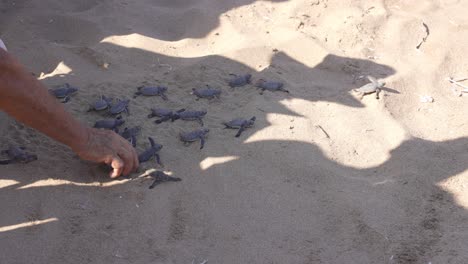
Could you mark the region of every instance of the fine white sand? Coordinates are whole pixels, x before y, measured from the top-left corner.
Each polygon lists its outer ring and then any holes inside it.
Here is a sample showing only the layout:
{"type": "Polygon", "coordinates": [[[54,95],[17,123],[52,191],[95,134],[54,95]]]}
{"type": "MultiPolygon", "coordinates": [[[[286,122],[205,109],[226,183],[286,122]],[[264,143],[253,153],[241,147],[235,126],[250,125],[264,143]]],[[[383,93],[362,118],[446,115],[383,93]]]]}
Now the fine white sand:
{"type": "MultiPolygon", "coordinates": [[[[140,153],[149,145],[148,135],[164,146],[160,153],[165,170],[183,181],[162,184],[150,190],[151,179],[109,181],[102,167],[81,161],[69,149],[10,119],[2,118],[0,146],[23,145],[39,156],[38,162],[0,166],[0,263],[199,263],[206,259],[211,263],[467,263],[468,180],[468,95],[457,97],[446,77],[468,78],[468,6],[465,1],[329,0],[260,1],[130,0],[40,1],[19,0],[0,2],[0,35],[11,53],[20,59],[32,73],[49,87],[67,82],[81,89],[65,107],[78,118],[90,126],[105,115],[86,112],[90,103],[101,95],[131,99],[129,116],[123,115],[127,126],[139,125],[143,128],[136,147],[140,153]],[[200,128],[198,122],[179,121],[157,125],[146,117],[152,107],[182,108],[208,111],[204,125],[211,130],[204,149],[200,151],[198,142],[186,147],[178,138],[178,132],[200,128]],[[253,85],[232,89],[226,83],[231,74],[251,73],[254,80],[265,79],[284,82],[290,94],[280,92],[259,94],[253,85]],[[361,98],[352,90],[368,82],[357,77],[369,74],[385,81],[386,85],[378,101],[373,94],[361,98]],[[236,131],[223,129],[222,122],[233,118],[257,116],[256,124],[239,138],[234,137],[236,131]],[[168,102],[156,97],[131,97],[139,85],[168,85],[168,102]],[[208,85],[224,90],[220,100],[196,100],[190,93],[192,88],[208,85]],[[420,96],[432,96],[434,103],[421,103],[420,96]]],[[[152,169],[160,169],[154,161],[142,164],[140,174],[152,169]]]]}

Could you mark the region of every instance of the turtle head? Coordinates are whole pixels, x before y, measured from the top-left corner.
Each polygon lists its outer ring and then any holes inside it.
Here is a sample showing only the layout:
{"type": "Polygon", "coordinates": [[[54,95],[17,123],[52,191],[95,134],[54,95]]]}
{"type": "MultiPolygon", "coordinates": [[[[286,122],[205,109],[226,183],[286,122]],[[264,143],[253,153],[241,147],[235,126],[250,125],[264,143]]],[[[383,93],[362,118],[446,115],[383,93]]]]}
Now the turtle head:
{"type": "Polygon", "coordinates": [[[21,160],[22,163],[28,163],[34,161],[38,159],[37,155],[31,154],[24,154],[26,155],[22,155],[21,160]]]}
{"type": "Polygon", "coordinates": [[[256,120],[256,117],[254,116],[249,120],[253,122],[256,120]]]}
{"type": "Polygon", "coordinates": [[[202,128],[203,134],[206,134],[210,132],[211,131],[207,128],[204,128],[203,130],[202,128]]]}
{"type": "Polygon", "coordinates": [[[159,86],[159,90],[162,92],[166,92],[168,88],[165,86],[159,86]]]}
{"type": "Polygon", "coordinates": [[[378,87],[380,88],[385,86],[386,84],[386,82],[382,81],[379,80],[378,83],[378,87]]]}
{"type": "Polygon", "coordinates": [[[245,77],[246,81],[249,82],[250,82],[252,75],[250,74],[246,74],[245,77]]]}
{"type": "Polygon", "coordinates": [[[116,126],[119,126],[125,123],[125,121],[121,119],[116,119],[115,122],[116,126]]]}
{"type": "Polygon", "coordinates": [[[264,79],[258,79],[255,83],[256,86],[258,86],[262,85],[265,81],[264,79]]]}

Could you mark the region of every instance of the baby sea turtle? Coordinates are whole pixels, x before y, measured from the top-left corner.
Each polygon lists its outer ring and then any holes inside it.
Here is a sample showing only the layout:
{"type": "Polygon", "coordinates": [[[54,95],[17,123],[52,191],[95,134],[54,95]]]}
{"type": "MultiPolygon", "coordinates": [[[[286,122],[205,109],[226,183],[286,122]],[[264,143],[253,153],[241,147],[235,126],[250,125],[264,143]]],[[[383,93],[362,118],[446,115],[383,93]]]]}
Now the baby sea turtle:
{"type": "Polygon", "coordinates": [[[376,99],[379,99],[379,94],[381,90],[381,89],[385,84],[385,82],[381,81],[379,81],[375,78],[371,76],[367,76],[367,78],[371,83],[366,84],[360,87],[361,88],[354,89],[354,91],[358,92],[361,99],[365,96],[364,95],[375,93],[376,93],[376,99]]]}
{"type": "Polygon", "coordinates": [[[161,171],[156,171],[149,174],[154,180],[153,182],[149,187],[149,189],[153,189],[153,188],[161,183],[170,181],[175,182],[181,181],[181,179],[176,177],[172,177],[168,175],[161,171]]]}
{"type": "Polygon", "coordinates": [[[208,134],[210,130],[206,128],[203,129],[199,129],[191,132],[181,133],[180,134],[180,140],[184,142],[186,144],[200,140],[201,142],[200,150],[204,148],[205,140],[206,135],[208,134]]]}
{"type": "Polygon", "coordinates": [[[265,90],[272,91],[282,91],[288,93],[290,92],[282,87],[285,85],[281,82],[273,81],[266,81],[262,79],[261,79],[256,82],[256,86],[261,89],[261,93],[262,95],[265,90]]]}
{"type": "Polygon", "coordinates": [[[196,95],[199,98],[205,98],[210,99],[215,98],[215,97],[219,99],[222,91],[218,89],[211,88],[211,87],[207,85],[207,88],[201,89],[192,88],[192,94],[196,95]]]}
{"type": "Polygon", "coordinates": [[[70,96],[78,91],[78,88],[74,87],[73,87],[68,83],[64,83],[66,84],[56,87],[58,88],[49,89],[49,92],[57,98],[62,99],[62,103],[66,103],[70,101],[70,96]]]}
{"type": "Polygon", "coordinates": [[[228,81],[229,86],[233,88],[236,87],[241,87],[246,85],[250,83],[252,75],[250,74],[240,75],[230,74],[234,76],[231,80],[228,81]]]}
{"type": "Polygon", "coordinates": [[[118,118],[114,119],[108,119],[100,120],[95,123],[94,128],[100,128],[113,130],[117,132],[118,131],[117,127],[122,125],[126,121],[119,119],[121,118],[118,118]]]}
{"type": "Polygon", "coordinates": [[[235,129],[239,129],[237,134],[234,136],[238,138],[245,129],[253,126],[255,122],[256,118],[255,116],[248,120],[246,119],[235,119],[228,122],[223,123],[225,126],[225,128],[235,129]]]}
{"type": "Polygon", "coordinates": [[[172,115],[172,121],[179,119],[188,121],[192,121],[196,120],[203,126],[204,124],[202,119],[207,113],[207,111],[183,111],[181,112],[177,112],[172,115]]]}
{"type": "Polygon", "coordinates": [[[88,108],[88,112],[93,111],[101,111],[106,109],[111,106],[112,100],[111,98],[108,98],[104,96],[101,96],[100,99],[99,99],[92,104],[91,103],[89,110],[88,108]]]}
{"type": "MultiPolygon", "coordinates": [[[[155,123],[158,124],[159,124],[165,121],[169,120],[173,118],[174,114],[174,111],[168,109],[160,108],[153,108],[152,107],[151,112],[148,116],[148,118],[156,117],[160,117],[160,119],[156,120],[155,123]]],[[[175,112],[175,113],[179,113],[185,111],[185,109],[181,109],[175,112]]]]}
{"type": "Polygon", "coordinates": [[[24,147],[12,146],[13,147],[9,147],[9,149],[1,151],[2,156],[3,155],[7,155],[8,159],[4,160],[0,160],[0,165],[4,165],[14,163],[29,163],[29,162],[37,160],[37,156],[33,154],[31,154],[25,151],[26,150],[24,147]]]}
{"type": "Polygon", "coordinates": [[[123,132],[120,133],[121,136],[126,139],[131,143],[133,147],[136,147],[136,135],[137,137],[141,130],[141,127],[139,126],[134,126],[136,127],[128,128],[126,127],[123,132]]]}
{"type": "Polygon", "coordinates": [[[112,104],[108,112],[112,115],[116,115],[126,111],[127,114],[129,114],[129,110],[128,108],[130,100],[123,100],[117,99],[117,101],[113,106],[112,104]]]}
{"type": "Polygon", "coordinates": [[[137,87],[138,91],[134,94],[134,98],[135,98],[140,95],[149,96],[161,96],[163,100],[168,100],[168,99],[165,94],[167,92],[168,88],[164,86],[150,86],[146,87],[145,86],[141,87],[137,87]]]}
{"type": "Polygon", "coordinates": [[[161,165],[160,158],[160,157],[158,153],[162,148],[163,146],[154,142],[153,138],[149,137],[148,136],[148,140],[150,141],[151,146],[150,148],[146,150],[138,156],[139,162],[142,163],[150,160],[153,156],[155,157],[158,164],[161,165]]]}

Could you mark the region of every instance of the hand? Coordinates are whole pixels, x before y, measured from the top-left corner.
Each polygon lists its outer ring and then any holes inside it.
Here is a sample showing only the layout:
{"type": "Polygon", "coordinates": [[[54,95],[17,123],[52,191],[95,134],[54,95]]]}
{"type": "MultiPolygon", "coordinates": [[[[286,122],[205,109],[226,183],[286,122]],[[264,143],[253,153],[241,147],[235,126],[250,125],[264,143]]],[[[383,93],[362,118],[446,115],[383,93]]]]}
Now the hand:
{"type": "Polygon", "coordinates": [[[73,148],[80,158],[90,161],[100,163],[105,163],[113,168],[113,170],[110,174],[110,178],[117,178],[122,174],[127,175],[137,169],[139,165],[138,156],[135,150],[129,142],[114,132],[109,130],[89,128],[87,131],[87,140],[81,144],[73,148]]]}

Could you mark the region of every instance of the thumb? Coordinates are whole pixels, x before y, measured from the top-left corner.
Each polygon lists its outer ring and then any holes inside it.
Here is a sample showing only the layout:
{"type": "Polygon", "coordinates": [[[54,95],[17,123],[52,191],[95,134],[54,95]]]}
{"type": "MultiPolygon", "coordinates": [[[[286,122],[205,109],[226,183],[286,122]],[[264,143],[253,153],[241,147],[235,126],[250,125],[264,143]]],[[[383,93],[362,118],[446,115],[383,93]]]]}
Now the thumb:
{"type": "Polygon", "coordinates": [[[112,178],[116,178],[120,176],[121,175],[124,168],[124,163],[118,156],[114,156],[112,159],[111,164],[112,169],[113,167],[113,171],[110,173],[110,177],[112,178]]]}

